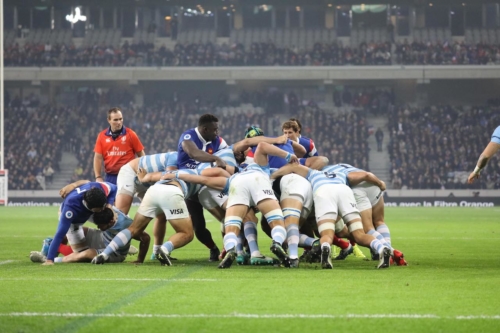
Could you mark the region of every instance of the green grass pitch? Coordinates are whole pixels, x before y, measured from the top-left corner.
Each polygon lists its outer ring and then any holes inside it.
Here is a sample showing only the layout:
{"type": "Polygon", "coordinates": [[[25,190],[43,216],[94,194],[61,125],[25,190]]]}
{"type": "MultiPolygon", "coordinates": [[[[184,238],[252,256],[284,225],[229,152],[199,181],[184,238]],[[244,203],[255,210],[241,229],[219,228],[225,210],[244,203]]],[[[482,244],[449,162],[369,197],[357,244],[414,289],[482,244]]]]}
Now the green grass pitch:
{"type": "MultiPolygon", "coordinates": [[[[344,261],[334,263],[334,270],[322,270],[318,264],[303,264],[296,270],[272,267],[234,266],[227,270],[216,269],[217,264],[207,262],[209,251],[195,239],[191,244],[172,253],[178,260],[170,267],[161,267],[158,262],[148,261],[143,266],[126,263],[97,266],[86,264],[61,264],[46,267],[30,262],[28,255],[31,250],[40,250],[43,239],[56,231],[57,207],[26,208],[16,207],[0,207],[0,332],[294,332],[500,332],[500,208],[386,208],[386,219],[392,234],[393,246],[403,251],[409,263],[408,267],[393,266],[385,270],[375,270],[375,263],[351,257],[344,261]]],[[[210,218],[208,225],[218,245],[222,246],[219,223],[210,218]]],[[[270,240],[261,233],[259,241],[262,252],[269,255],[270,240]]],[[[147,230],[152,234],[151,224],[147,230]]]]}

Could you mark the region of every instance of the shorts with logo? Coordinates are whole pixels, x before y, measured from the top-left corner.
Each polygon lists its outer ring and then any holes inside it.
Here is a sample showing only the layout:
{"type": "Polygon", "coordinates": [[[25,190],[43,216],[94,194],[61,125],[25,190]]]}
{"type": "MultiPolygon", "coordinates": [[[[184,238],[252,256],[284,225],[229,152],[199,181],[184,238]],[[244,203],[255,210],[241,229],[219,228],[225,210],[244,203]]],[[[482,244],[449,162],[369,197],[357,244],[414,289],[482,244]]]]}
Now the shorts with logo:
{"type": "Polygon", "coordinates": [[[228,195],[218,190],[216,190],[206,186],[203,186],[198,193],[198,197],[199,201],[205,209],[212,209],[216,207],[222,207],[224,203],[228,200],[228,195]]]}
{"type": "Polygon", "coordinates": [[[312,188],[310,182],[304,178],[296,174],[290,174],[282,177],[280,184],[281,194],[280,198],[280,202],[284,200],[289,198],[301,201],[303,208],[301,213],[301,217],[306,218],[310,213],[313,205],[313,201],[312,188]]]}
{"type": "Polygon", "coordinates": [[[137,212],[144,216],[152,218],[164,213],[168,221],[169,220],[189,217],[189,215],[185,201],[184,195],[181,189],[175,185],[171,184],[155,184],[148,189],[139,207],[137,212]]]}
{"type": "Polygon", "coordinates": [[[230,184],[229,191],[229,196],[226,208],[239,204],[251,207],[256,205],[263,200],[268,199],[278,200],[277,199],[272,188],[272,184],[269,178],[265,173],[259,172],[244,172],[233,178],[230,184]]]}
{"type": "Polygon", "coordinates": [[[351,213],[359,213],[352,190],[347,185],[341,184],[325,184],[318,188],[313,194],[315,209],[316,220],[320,222],[325,214],[334,214],[343,217],[351,213]]]}
{"type": "Polygon", "coordinates": [[[121,167],[117,177],[117,194],[126,194],[132,197],[136,192],[135,186],[135,182],[136,174],[133,169],[129,164],[125,164],[125,165],[121,167]]]}
{"type": "Polygon", "coordinates": [[[367,182],[362,182],[352,188],[357,204],[359,210],[362,211],[370,209],[378,203],[383,193],[378,186],[372,184],[367,182]]]}

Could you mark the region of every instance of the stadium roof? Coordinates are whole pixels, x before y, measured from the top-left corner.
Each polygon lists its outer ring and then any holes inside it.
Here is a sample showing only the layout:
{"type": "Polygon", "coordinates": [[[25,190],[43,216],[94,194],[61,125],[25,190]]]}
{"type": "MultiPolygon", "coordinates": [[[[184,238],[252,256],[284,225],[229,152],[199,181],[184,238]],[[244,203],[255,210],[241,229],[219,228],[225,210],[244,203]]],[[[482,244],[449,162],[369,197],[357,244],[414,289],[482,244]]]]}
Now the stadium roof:
{"type": "Polygon", "coordinates": [[[214,6],[223,5],[234,3],[238,3],[248,5],[259,5],[263,4],[274,5],[324,5],[331,4],[335,5],[362,4],[386,4],[399,5],[406,4],[423,5],[431,3],[435,5],[446,4],[470,4],[491,3],[493,0],[356,0],[285,0],[287,1],[279,0],[4,0],[5,5],[14,6],[57,6],[85,6],[89,5],[104,6],[129,6],[134,4],[138,6],[151,5],[164,5],[175,6],[180,5],[185,6],[202,4],[214,6]]]}

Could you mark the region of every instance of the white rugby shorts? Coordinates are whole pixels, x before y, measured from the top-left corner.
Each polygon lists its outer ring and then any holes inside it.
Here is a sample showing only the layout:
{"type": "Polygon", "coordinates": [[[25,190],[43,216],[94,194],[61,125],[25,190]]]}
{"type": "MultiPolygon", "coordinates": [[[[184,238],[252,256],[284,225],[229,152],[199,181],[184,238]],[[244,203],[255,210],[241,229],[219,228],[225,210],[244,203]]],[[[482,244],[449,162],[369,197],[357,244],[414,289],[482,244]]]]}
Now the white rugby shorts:
{"type": "Polygon", "coordinates": [[[366,182],[362,182],[352,188],[353,193],[356,200],[359,211],[362,211],[370,209],[378,203],[383,195],[383,191],[381,191],[379,187],[373,184],[366,182]]]}
{"type": "Polygon", "coordinates": [[[222,207],[224,203],[228,200],[228,195],[218,190],[216,190],[206,186],[203,186],[198,193],[198,198],[203,207],[208,210],[217,207],[222,207]]]}
{"type": "Polygon", "coordinates": [[[316,221],[318,222],[323,220],[325,215],[330,214],[337,216],[343,217],[351,213],[359,213],[352,190],[347,185],[341,184],[325,184],[320,187],[313,193],[313,197],[315,208],[316,221]]]}
{"type": "Polygon", "coordinates": [[[297,200],[301,202],[303,206],[301,213],[301,218],[307,218],[311,211],[313,205],[313,201],[312,188],[310,182],[304,178],[296,174],[289,174],[282,177],[280,184],[281,194],[280,198],[280,202],[284,200],[289,198],[297,200]]]}
{"type": "Polygon", "coordinates": [[[229,195],[226,208],[236,205],[256,206],[260,201],[267,199],[272,199],[278,201],[274,193],[270,179],[266,174],[259,172],[249,172],[240,174],[232,179],[229,190],[229,195]]]}
{"type": "Polygon", "coordinates": [[[189,217],[189,213],[185,201],[184,195],[181,189],[175,185],[165,184],[155,184],[148,189],[139,207],[137,212],[144,216],[154,218],[163,212],[168,220],[185,218],[189,217]]]}
{"type": "Polygon", "coordinates": [[[135,186],[135,182],[136,174],[132,167],[128,163],[120,168],[117,178],[117,194],[125,194],[131,196],[133,196],[136,192],[135,186]]]}

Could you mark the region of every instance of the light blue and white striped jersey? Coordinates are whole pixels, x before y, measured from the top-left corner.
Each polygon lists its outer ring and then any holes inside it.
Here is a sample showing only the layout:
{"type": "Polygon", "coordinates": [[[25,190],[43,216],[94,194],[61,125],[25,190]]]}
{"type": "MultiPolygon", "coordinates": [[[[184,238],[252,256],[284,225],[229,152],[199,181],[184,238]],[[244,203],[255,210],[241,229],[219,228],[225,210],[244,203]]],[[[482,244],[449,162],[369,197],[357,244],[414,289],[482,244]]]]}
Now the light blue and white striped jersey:
{"type": "MultiPolygon", "coordinates": [[[[103,232],[102,235],[105,247],[107,247],[109,244],[118,233],[127,228],[132,224],[133,220],[127,215],[122,212],[117,208],[113,206],[112,208],[115,213],[116,211],[118,218],[114,226],[103,232]]],[[[117,249],[116,253],[120,255],[127,255],[129,248],[130,242],[123,247],[117,249]]]]}
{"type": "MultiPolygon", "coordinates": [[[[231,166],[236,167],[237,165],[235,158],[234,153],[232,149],[226,148],[228,149],[223,149],[216,152],[212,155],[220,157],[227,165],[231,166]]],[[[196,169],[197,169],[200,174],[205,169],[214,166],[210,163],[200,163],[196,169]]]]}
{"type": "Polygon", "coordinates": [[[360,169],[348,164],[342,163],[343,164],[338,164],[325,166],[322,170],[323,171],[328,172],[339,173],[343,173],[346,175],[350,173],[351,172],[355,172],[362,171],[364,170],[360,169]]]}
{"type": "Polygon", "coordinates": [[[325,171],[321,171],[310,169],[308,173],[306,178],[311,184],[314,192],[322,186],[328,184],[342,184],[346,185],[347,181],[346,174],[342,173],[337,173],[325,171]]]}
{"type": "Polygon", "coordinates": [[[268,177],[270,176],[270,168],[268,163],[266,166],[262,166],[256,163],[250,163],[245,169],[241,169],[240,172],[233,175],[229,178],[225,188],[224,188],[222,192],[227,193],[228,193],[231,181],[236,177],[239,175],[259,172],[262,173],[268,177]]]}
{"type": "Polygon", "coordinates": [[[173,166],[177,167],[177,160],[178,152],[166,152],[168,153],[163,153],[151,155],[142,156],[139,161],[139,167],[147,171],[147,173],[160,172],[164,171],[169,167],[173,166]]]}
{"type": "Polygon", "coordinates": [[[491,142],[497,143],[500,144],[500,126],[498,126],[494,131],[491,138],[491,142]]]}
{"type": "MultiPolygon", "coordinates": [[[[187,182],[184,181],[180,179],[175,180],[181,185],[182,191],[186,199],[190,198],[197,194],[202,185],[194,184],[187,182]]],[[[179,173],[180,174],[184,174],[199,175],[198,171],[195,169],[181,169],[183,170],[174,171],[179,173]]],[[[165,184],[170,182],[173,180],[161,180],[156,183],[157,184],[165,184]]],[[[167,173],[170,173],[170,171],[168,172],[164,172],[163,171],[162,176],[167,173]]]]}

